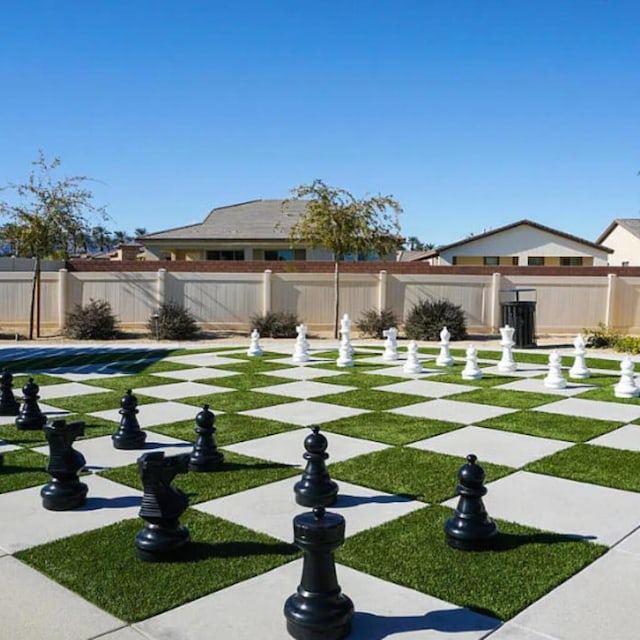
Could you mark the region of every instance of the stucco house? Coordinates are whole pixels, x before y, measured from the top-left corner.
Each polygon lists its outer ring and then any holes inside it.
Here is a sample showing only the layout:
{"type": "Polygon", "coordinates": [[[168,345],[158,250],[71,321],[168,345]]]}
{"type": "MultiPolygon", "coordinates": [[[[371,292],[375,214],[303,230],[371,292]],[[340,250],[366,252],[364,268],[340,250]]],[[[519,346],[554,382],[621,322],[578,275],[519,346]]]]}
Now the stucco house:
{"type": "Polygon", "coordinates": [[[605,244],[613,250],[608,259],[608,264],[612,266],[640,266],[640,218],[628,218],[624,219],[615,219],[603,232],[596,241],[597,244],[605,244]]]}
{"type": "Polygon", "coordinates": [[[546,226],[529,220],[524,219],[514,223],[437,248],[429,252],[425,252],[419,259],[432,265],[487,266],[606,266],[608,256],[613,252],[610,248],[546,226]]]}

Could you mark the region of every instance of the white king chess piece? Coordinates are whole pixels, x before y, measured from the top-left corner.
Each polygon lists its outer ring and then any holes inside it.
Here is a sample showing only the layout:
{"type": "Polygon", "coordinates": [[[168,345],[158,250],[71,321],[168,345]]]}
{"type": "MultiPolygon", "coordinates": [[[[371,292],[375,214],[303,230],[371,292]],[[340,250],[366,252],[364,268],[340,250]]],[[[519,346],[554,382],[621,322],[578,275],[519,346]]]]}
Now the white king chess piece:
{"type": "Polygon", "coordinates": [[[561,357],[557,351],[552,351],[549,356],[548,365],[548,373],[543,382],[543,387],[554,389],[560,389],[565,388],[567,383],[561,372],[561,357]]]}
{"type": "Polygon", "coordinates": [[[466,380],[478,380],[482,378],[482,371],[478,366],[477,357],[477,349],[471,344],[466,351],[466,364],[464,369],[462,372],[462,378],[466,380]]]}
{"type": "Polygon", "coordinates": [[[437,366],[444,367],[454,366],[454,361],[450,354],[449,348],[450,340],[450,333],[445,325],[440,333],[440,352],[435,362],[437,366]]]}
{"type": "Polygon", "coordinates": [[[306,338],[307,327],[303,324],[296,326],[297,336],[292,359],[294,363],[301,363],[308,362],[310,359],[308,342],[306,338]]]}
{"type": "Polygon", "coordinates": [[[260,335],[256,328],[251,333],[251,343],[247,353],[248,356],[260,356],[264,353],[259,343],[260,335]]]}
{"type": "Polygon", "coordinates": [[[417,352],[418,346],[415,341],[411,341],[407,347],[407,359],[403,367],[403,372],[411,374],[418,374],[424,371],[418,358],[418,354],[417,352]]]}
{"type": "Polygon", "coordinates": [[[586,353],[585,346],[585,342],[582,334],[578,334],[574,341],[574,350],[573,354],[575,358],[572,366],[569,372],[569,377],[573,379],[585,379],[590,377],[590,371],[586,365],[585,358],[586,353]]]}
{"type": "Polygon", "coordinates": [[[508,325],[506,325],[499,329],[501,334],[501,340],[500,344],[502,348],[502,356],[497,366],[497,370],[503,373],[516,372],[517,366],[513,358],[512,349],[515,343],[513,339],[515,328],[508,325]]]}
{"type": "Polygon", "coordinates": [[[640,390],[637,386],[634,379],[634,365],[629,356],[626,356],[620,363],[621,376],[619,382],[614,387],[614,396],[620,398],[634,398],[640,396],[640,390]]]}
{"type": "Polygon", "coordinates": [[[397,340],[397,335],[398,333],[397,328],[393,327],[383,331],[383,335],[386,339],[384,345],[385,349],[381,358],[385,361],[394,361],[399,359],[397,340]]]}
{"type": "Polygon", "coordinates": [[[351,321],[348,315],[344,314],[341,323],[340,334],[341,332],[341,339],[338,358],[336,362],[336,366],[341,367],[349,367],[354,366],[353,353],[353,349],[350,341],[351,321]]]}

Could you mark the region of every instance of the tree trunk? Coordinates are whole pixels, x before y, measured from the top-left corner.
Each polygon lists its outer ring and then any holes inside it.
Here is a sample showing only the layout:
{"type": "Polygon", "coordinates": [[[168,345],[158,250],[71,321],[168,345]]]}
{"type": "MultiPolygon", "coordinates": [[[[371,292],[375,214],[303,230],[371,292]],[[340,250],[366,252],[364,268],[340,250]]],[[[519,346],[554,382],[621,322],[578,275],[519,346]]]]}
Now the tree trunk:
{"type": "Polygon", "coordinates": [[[338,338],[339,308],[339,279],[340,275],[339,270],[339,262],[337,259],[334,266],[334,339],[338,338]]]}
{"type": "Polygon", "coordinates": [[[28,336],[29,340],[33,340],[34,328],[34,323],[36,311],[36,299],[39,298],[40,263],[39,257],[35,257],[32,285],[29,318],[29,331],[28,336]]]}

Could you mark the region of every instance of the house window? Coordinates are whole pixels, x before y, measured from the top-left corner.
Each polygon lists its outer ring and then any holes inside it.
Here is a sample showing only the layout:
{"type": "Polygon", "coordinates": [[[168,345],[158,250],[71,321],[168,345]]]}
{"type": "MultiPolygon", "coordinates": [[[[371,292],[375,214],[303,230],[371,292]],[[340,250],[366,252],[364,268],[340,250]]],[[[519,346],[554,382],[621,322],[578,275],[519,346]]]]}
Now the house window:
{"type": "Polygon", "coordinates": [[[234,261],[244,261],[244,250],[210,250],[206,252],[206,259],[209,260],[234,261]]]}
{"type": "Polygon", "coordinates": [[[621,264],[621,266],[625,267],[629,266],[629,261],[622,261],[621,264]]]}
{"type": "Polygon", "coordinates": [[[514,266],[518,266],[519,264],[519,257],[517,256],[513,256],[512,259],[512,265],[514,266]]]}
{"type": "Polygon", "coordinates": [[[559,262],[561,266],[582,266],[583,262],[583,258],[580,256],[572,256],[570,257],[560,257],[560,262],[559,262]]]}
{"type": "Polygon", "coordinates": [[[545,262],[545,261],[544,257],[529,256],[528,259],[528,263],[527,261],[528,266],[544,266],[545,262]]]}
{"type": "Polygon", "coordinates": [[[264,259],[271,261],[286,261],[294,259],[294,252],[291,250],[264,250],[264,259]]]}
{"type": "Polygon", "coordinates": [[[499,264],[499,257],[497,256],[488,256],[484,257],[484,265],[487,266],[498,266],[499,264]]]}
{"type": "Polygon", "coordinates": [[[454,267],[457,263],[457,256],[453,256],[452,259],[452,265],[454,265],[454,267]]]}

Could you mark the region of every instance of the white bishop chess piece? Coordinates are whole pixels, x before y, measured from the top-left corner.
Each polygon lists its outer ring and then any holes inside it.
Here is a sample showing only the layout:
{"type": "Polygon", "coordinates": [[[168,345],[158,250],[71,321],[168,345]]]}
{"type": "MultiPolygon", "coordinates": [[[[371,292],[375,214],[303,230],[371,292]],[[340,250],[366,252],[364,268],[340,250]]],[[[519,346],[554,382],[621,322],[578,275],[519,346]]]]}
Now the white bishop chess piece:
{"type": "Polygon", "coordinates": [[[454,361],[450,354],[449,348],[450,342],[450,333],[445,325],[440,333],[440,352],[436,360],[436,365],[442,367],[448,367],[453,365],[454,361]]]}
{"type": "Polygon", "coordinates": [[[615,397],[622,398],[634,398],[640,396],[640,390],[637,386],[634,379],[634,365],[628,355],[620,363],[621,376],[619,382],[614,387],[614,391],[615,397]]]}
{"type": "Polygon", "coordinates": [[[575,358],[572,366],[569,371],[569,377],[573,379],[585,379],[590,377],[590,371],[586,365],[585,359],[586,351],[585,347],[586,345],[582,334],[578,334],[574,341],[574,350],[573,354],[575,358]]]}
{"type": "Polygon", "coordinates": [[[544,387],[554,389],[560,389],[565,388],[567,383],[561,372],[561,357],[557,351],[552,351],[549,356],[548,367],[548,373],[543,382],[544,387]]]}
{"type": "Polygon", "coordinates": [[[259,341],[260,339],[260,335],[256,328],[251,333],[251,341],[250,346],[247,352],[247,356],[262,356],[263,352],[259,341]]]}
{"type": "Polygon", "coordinates": [[[418,346],[415,341],[411,341],[407,347],[407,359],[403,367],[403,372],[411,374],[416,374],[421,373],[423,369],[418,358],[418,354],[417,352],[418,346]]]}
{"type": "Polygon", "coordinates": [[[383,335],[386,339],[384,345],[385,348],[382,357],[383,361],[394,361],[399,359],[397,340],[397,336],[398,332],[397,328],[393,327],[383,331],[383,335]]]}
{"type": "Polygon", "coordinates": [[[462,372],[462,378],[466,380],[478,380],[482,378],[482,371],[478,366],[477,357],[477,349],[471,344],[466,351],[466,364],[464,369],[462,372]]]}
{"type": "Polygon", "coordinates": [[[296,342],[294,347],[293,360],[294,363],[301,363],[308,362],[310,359],[308,342],[306,338],[307,327],[303,324],[296,326],[297,336],[296,342]]]}
{"type": "Polygon", "coordinates": [[[512,349],[515,343],[513,339],[515,328],[508,325],[506,325],[499,329],[501,334],[501,340],[500,344],[502,348],[502,356],[497,366],[497,370],[502,373],[516,372],[517,366],[513,358],[512,349]]]}

